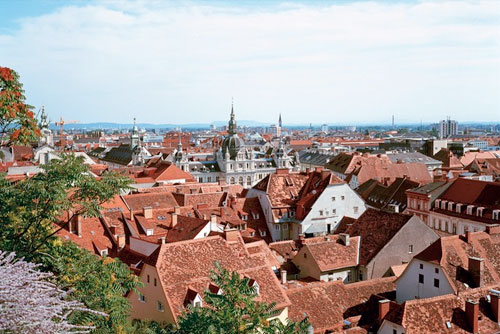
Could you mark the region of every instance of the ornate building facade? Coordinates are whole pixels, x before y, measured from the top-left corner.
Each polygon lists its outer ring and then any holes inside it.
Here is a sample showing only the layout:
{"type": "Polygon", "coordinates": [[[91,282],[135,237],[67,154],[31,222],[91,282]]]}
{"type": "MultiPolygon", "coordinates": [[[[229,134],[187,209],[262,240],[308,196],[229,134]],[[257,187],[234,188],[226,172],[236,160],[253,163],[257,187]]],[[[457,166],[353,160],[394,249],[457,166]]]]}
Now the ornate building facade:
{"type": "Polygon", "coordinates": [[[278,147],[273,149],[271,153],[265,152],[262,146],[246,145],[244,141],[237,133],[237,126],[234,111],[234,107],[232,105],[228,129],[228,134],[224,138],[220,146],[215,148],[213,154],[207,160],[199,160],[189,153],[184,151],[180,142],[174,156],[174,161],[179,168],[190,173],[200,182],[215,182],[224,181],[230,184],[239,184],[246,188],[251,187],[268,175],[275,172],[277,168],[283,168],[296,171],[300,170],[299,160],[297,154],[291,155],[287,154],[282,138],[280,136],[278,147]]]}

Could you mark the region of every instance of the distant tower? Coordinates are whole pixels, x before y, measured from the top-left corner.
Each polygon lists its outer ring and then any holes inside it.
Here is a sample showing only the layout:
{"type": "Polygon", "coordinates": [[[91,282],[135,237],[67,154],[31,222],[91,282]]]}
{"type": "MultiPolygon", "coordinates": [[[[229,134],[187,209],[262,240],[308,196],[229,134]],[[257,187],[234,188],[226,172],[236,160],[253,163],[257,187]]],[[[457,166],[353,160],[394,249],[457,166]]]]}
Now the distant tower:
{"type": "Polygon", "coordinates": [[[178,152],[182,152],[182,146],[181,135],[179,132],[178,141],[177,150],[178,152]]]}
{"type": "Polygon", "coordinates": [[[134,118],[134,123],[132,131],[131,140],[131,149],[135,148],[136,147],[140,144],[140,139],[137,126],[136,123],[136,118],[134,118]]]}
{"type": "Polygon", "coordinates": [[[228,125],[228,131],[229,135],[233,135],[236,134],[237,130],[237,126],[235,118],[234,109],[234,102],[232,101],[231,111],[230,115],[230,119],[228,125]]]}
{"type": "Polygon", "coordinates": [[[395,125],[394,122],[394,115],[392,115],[392,128],[393,130],[395,125]]]}
{"type": "Polygon", "coordinates": [[[282,121],[281,112],[279,115],[279,126],[281,129],[282,125],[282,121]]]}

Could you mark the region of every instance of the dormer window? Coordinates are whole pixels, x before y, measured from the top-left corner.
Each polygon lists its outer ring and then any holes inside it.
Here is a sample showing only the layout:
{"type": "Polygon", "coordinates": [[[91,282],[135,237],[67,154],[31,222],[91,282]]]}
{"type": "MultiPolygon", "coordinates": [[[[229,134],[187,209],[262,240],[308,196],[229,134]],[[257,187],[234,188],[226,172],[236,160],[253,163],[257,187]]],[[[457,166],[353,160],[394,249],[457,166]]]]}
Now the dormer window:
{"type": "Polygon", "coordinates": [[[448,211],[453,211],[453,202],[449,202],[448,205],[448,211]]]}
{"type": "Polygon", "coordinates": [[[476,212],[476,216],[481,217],[483,216],[483,213],[484,207],[478,207],[476,212]]]}
{"type": "Polygon", "coordinates": [[[468,205],[467,208],[467,213],[468,215],[472,215],[472,213],[474,206],[472,205],[468,205]]]}
{"type": "Polygon", "coordinates": [[[267,233],[266,232],[265,230],[260,230],[259,233],[261,237],[265,237],[267,233]]]}
{"type": "Polygon", "coordinates": [[[261,294],[260,293],[260,287],[256,280],[252,279],[250,279],[249,282],[249,286],[253,287],[255,290],[257,295],[261,294]]]}
{"type": "Polygon", "coordinates": [[[462,204],[458,203],[456,205],[456,211],[457,213],[461,213],[462,204]]]}
{"type": "Polygon", "coordinates": [[[100,251],[101,258],[102,257],[108,256],[108,249],[104,249],[100,251]]]}
{"type": "Polygon", "coordinates": [[[186,294],[186,296],[184,302],[184,306],[186,307],[190,305],[193,307],[202,307],[203,305],[203,301],[200,294],[194,290],[193,290],[190,288],[189,288],[186,294]]]}
{"type": "Polygon", "coordinates": [[[444,209],[442,210],[446,209],[446,207],[447,201],[442,201],[441,204],[441,209],[444,209]]]}
{"type": "Polygon", "coordinates": [[[497,210],[493,210],[492,214],[492,218],[495,220],[500,220],[500,210],[496,209],[497,210]]]}
{"type": "Polygon", "coordinates": [[[247,219],[248,221],[248,215],[247,214],[243,214],[242,216],[242,220],[246,221],[247,219]]]}
{"type": "Polygon", "coordinates": [[[149,236],[153,235],[154,231],[153,233],[153,229],[146,229],[146,235],[149,236]]]}
{"type": "Polygon", "coordinates": [[[441,200],[440,199],[436,199],[435,203],[435,207],[438,208],[440,207],[441,200]]]}

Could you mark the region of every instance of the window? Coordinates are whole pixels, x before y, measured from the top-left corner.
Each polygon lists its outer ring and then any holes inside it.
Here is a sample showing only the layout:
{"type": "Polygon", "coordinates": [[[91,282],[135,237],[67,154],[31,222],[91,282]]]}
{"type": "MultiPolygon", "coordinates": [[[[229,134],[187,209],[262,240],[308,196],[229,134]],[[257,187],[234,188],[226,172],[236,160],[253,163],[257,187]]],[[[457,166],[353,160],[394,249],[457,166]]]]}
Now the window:
{"type": "Polygon", "coordinates": [[[421,264],[419,265],[421,270],[423,269],[423,264],[421,264]]]}
{"type": "Polygon", "coordinates": [[[150,283],[150,276],[148,273],[147,278],[147,283],[150,283]]]}
{"type": "Polygon", "coordinates": [[[336,215],[336,209],[333,209],[332,211],[332,215],[336,215]]]}
{"type": "Polygon", "coordinates": [[[453,234],[457,234],[457,227],[455,223],[453,223],[452,228],[452,232],[453,234]]]}
{"type": "Polygon", "coordinates": [[[142,293],[138,293],[138,299],[139,301],[144,303],[146,302],[146,298],[142,293]]]}
{"type": "Polygon", "coordinates": [[[276,231],[280,231],[280,225],[275,225],[275,229],[276,231]]]}
{"type": "Polygon", "coordinates": [[[352,271],[348,271],[347,276],[347,281],[350,282],[353,280],[352,271]]]}
{"type": "Polygon", "coordinates": [[[439,273],[439,269],[437,268],[435,268],[435,273],[438,274],[439,273]]]}
{"type": "Polygon", "coordinates": [[[335,195],[333,198],[332,196],[332,201],[335,201],[336,199],[335,195]]]}
{"type": "Polygon", "coordinates": [[[154,278],[154,286],[157,286],[157,280],[158,279],[154,278]]]}
{"type": "Polygon", "coordinates": [[[341,196],[341,200],[345,200],[345,196],[341,196]]]}
{"type": "Polygon", "coordinates": [[[158,301],[157,304],[157,310],[161,312],[165,311],[164,310],[164,307],[162,303],[158,301]]]}
{"type": "Polygon", "coordinates": [[[434,279],[434,287],[439,288],[439,279],[434,279]]]}
{"type": "Polygon", "coordinates": [[[356,215],[358,213],[359,209],[356,205],[354,208],[353,206],[353,211],[356,215]]]}
{"type": "Polygon", "coordinates": [[[260,231],[260,236],[263,237],[267,236],[266,235],[266,231],[264,230],[260,230],[259,233],[260,231]]]}
{"type": "Polygon", "coordinates": [[[306,258],[307,258],[307,253],[304,252],[303,257],[306,258]]]}
{"type": "Polygon", "coordinates": [[[288,225],[286,224],[283,225],[283,230],[288,230],[288,225]]]}
{"type": "Polygon", "coordinates": [[[322,216],[323,216],[323,210],[319,210],[319,215],[322,216]]]}
{"type": "Polygon", "coordinates": [[[411,253],[409,254],[413,253],[413,245],[409,245],[408,249],[408,253],[411,253]]]}
{"type": "Polygon", "coordinates": [[[419,274],[419,283],[424,284],[424,275],[423,274],[419,274]]]}
{"type": "Polygon", "coordinates": [[[397,329],[393,329],[393,334],[398,334],[397,331],[397,329]]]}

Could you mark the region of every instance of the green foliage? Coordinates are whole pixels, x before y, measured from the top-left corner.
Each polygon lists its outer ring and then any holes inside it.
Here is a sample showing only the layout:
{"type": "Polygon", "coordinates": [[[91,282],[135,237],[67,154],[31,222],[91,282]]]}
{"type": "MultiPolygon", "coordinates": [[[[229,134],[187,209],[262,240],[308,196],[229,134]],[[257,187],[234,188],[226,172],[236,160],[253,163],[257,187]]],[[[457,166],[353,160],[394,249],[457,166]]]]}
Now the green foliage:
{"type": "Polygon", "coordinates": [[[72,291],[72,298],[82,302],[90,309],[107,313],[108,317],[104,318],[88,313],[76,312],[70,317],[73,323],[96,326],[95,334],[132,333],[131,325],[128,316],[130,309],[130,304],[125,296],[128,291],[133,290],[140,284],[139,279],[129,271],[128,266],[116,259],[99,257],[71,242],[63,242],[59,239],[54,239],[47,248],[47,254],[42,258],[44,269],[54,273],[57,285],[66,290],[72,291]]]}
{"type": "Polygon", "coordinates": [[[228,271],[215,262],[216,269],[211,273],[211,279],[217,287],[222,290],[222,294],[213,293],[207,290],[204,299],[205,307],[190,307],[179,320],[178,334],[234,334],[281,333],[285,334],[290,333],[307,333],[308,320],[296,324],[291,322],[283,326],[279,320],[269,322],[267,319],[276,315],[275,304],[268,304],[256,301],[257,293],[256,289],[249,285],[249,278],[240,278],[238,273],[228,271]]]}
{"type": "Polygon", "coordinates": [[[89,167],[83,163],[83,157],[77,157],[72,154],[62,154],[60,159],[53,159],[47,164],[42,166],[44,172],[18,183],[12,184],[0,175],[0,220],[2,224],[0,231],[0,248],[9,251],[14,251],[19,255],[31,260],[36,257],[39,251],[43,251],[59,230],[67,226],[76,215],[97,216],[102,204],[127,187],[130,180],[114,173],[105,173],[99,181],[89,173],[89,167]],[[56,229],[53,223],[57,221],[62,221],[62,226],[56,229]]]}
{"type": "Polygon", "coordinates": [[[9,68],[0,66],[0,146],[7,146],[13,144],[27,144],[37,139],[40,135],[40,131],[38,127],[36,119],[33,112],[33,107],[25,103],[24,91],[22,85],[19,81],[19,75],[13,70],[9,68]]]}
{"type": "Polygon", "coordinates": [[[133,322],[133,326],[132,331],[135,334],[174,334],[175,332],[174,326],[171,324],[161,324],[153,321],[137,320],[133,322]]]}

